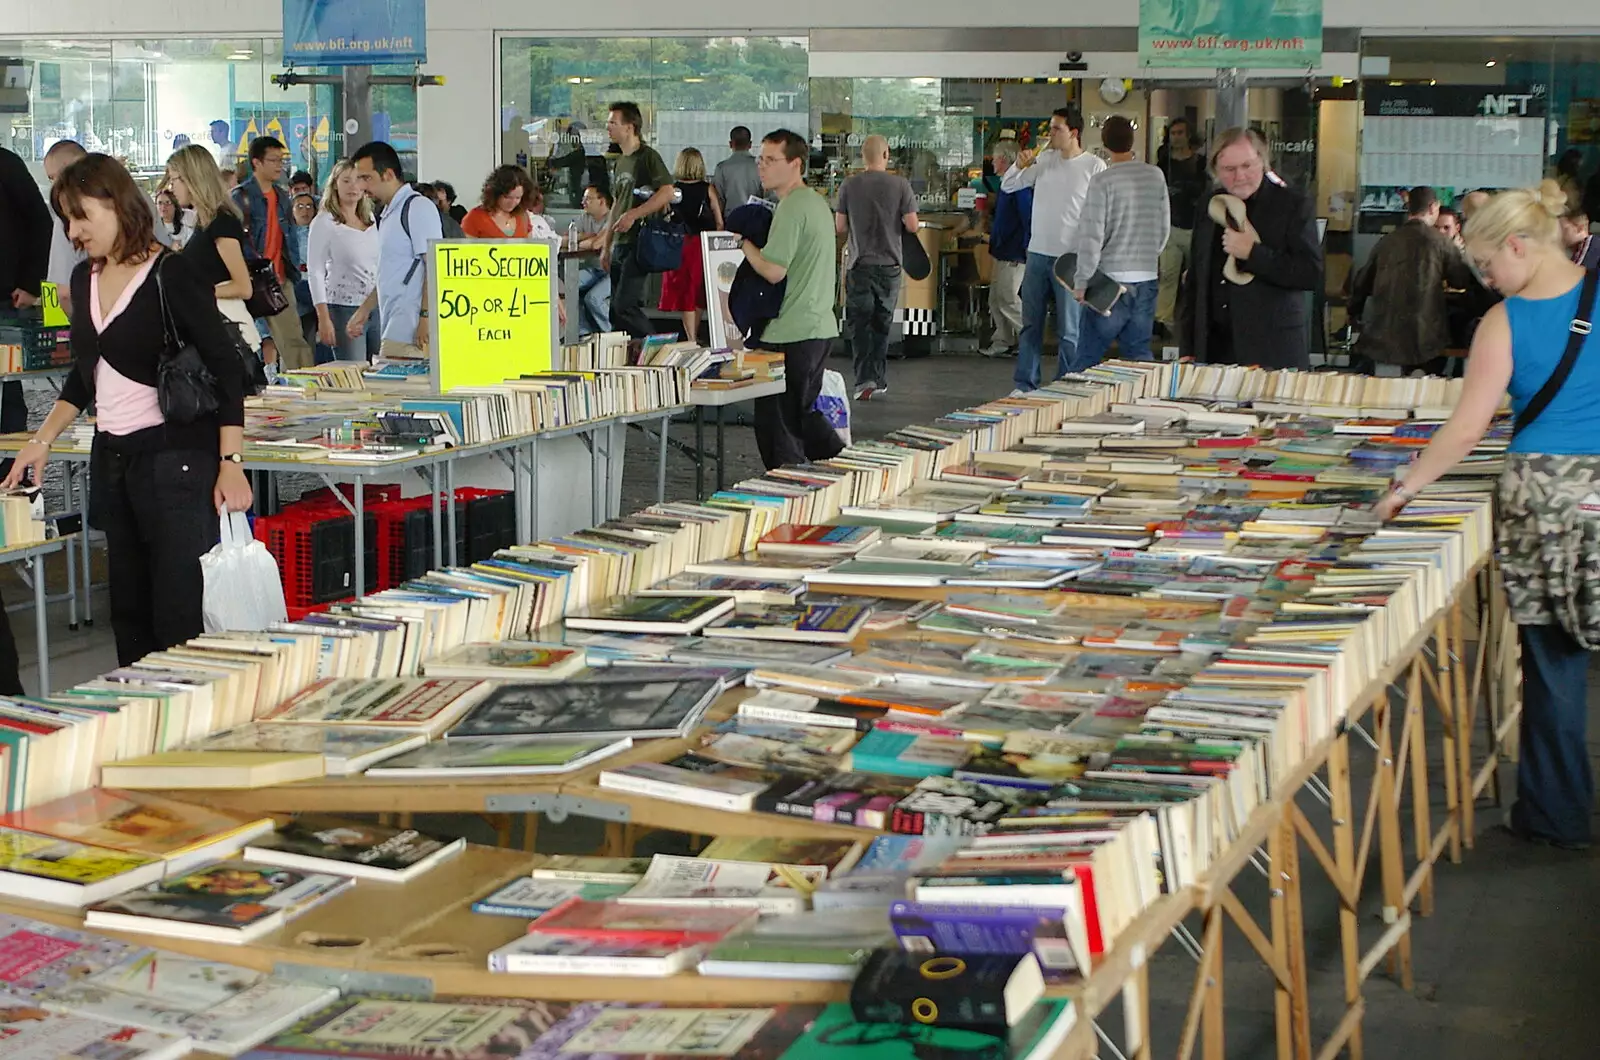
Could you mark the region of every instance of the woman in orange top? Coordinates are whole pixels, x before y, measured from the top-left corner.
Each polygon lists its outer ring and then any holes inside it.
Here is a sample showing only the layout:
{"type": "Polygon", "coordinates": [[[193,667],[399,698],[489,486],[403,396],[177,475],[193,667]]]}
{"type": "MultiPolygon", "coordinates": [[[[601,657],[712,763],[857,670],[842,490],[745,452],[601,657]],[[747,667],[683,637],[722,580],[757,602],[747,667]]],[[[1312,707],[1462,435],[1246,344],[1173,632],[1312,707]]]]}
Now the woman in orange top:
{"type": "Polygon", "coordinates": [[[493,170],[483,185],[480,205],[470,210],[462,222],[462,230],[468,238],[526,238],[531,228],[525,204],[532,200],[533,182],[521,166],[506,164],[493,170]]]}

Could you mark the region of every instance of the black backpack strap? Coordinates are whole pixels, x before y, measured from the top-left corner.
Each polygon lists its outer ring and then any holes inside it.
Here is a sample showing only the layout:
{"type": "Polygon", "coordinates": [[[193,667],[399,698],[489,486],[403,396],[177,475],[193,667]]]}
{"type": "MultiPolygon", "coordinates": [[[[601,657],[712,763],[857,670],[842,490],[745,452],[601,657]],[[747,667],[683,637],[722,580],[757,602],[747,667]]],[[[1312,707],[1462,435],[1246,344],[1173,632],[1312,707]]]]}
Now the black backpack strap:
{"type": "MultiPolygon", "coordinates": [[[[404,234],[409,245],[411,241],[411,234],[409,222],[409,211],[413,203],[423,197],[419,194],[407,199],[404,205],[399,219],[404,234]]],[[[422,264],[422,257],[414,254],[411,266],[402,282],[403,286],[408,286],[417,269],[422,264]]]]}
{"type": "Polygon", "coordinates": [[[1567,380],[1586,341],[1592,330],[1592,321],[1597,289],[1600,285],[1600,271],[1586,270],[1579,297],[1576,314],[1570,325],[1567,343],[1562,358],[1548,379],[1514,421],[1513,436],[1523,431],[1537,419],[1558,394],[1567,380]]]}

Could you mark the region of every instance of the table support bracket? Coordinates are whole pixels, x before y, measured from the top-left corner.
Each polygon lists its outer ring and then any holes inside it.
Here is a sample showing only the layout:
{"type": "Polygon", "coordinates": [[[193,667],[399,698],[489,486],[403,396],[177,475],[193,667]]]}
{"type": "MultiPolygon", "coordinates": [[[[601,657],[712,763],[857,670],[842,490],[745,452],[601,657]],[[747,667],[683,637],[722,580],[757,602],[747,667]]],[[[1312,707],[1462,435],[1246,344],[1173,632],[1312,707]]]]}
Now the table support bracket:
{"type": "Polygon", "coordinates": [[[575,816],[615,823],[629,823],[631,816],[630,807],[626,804],[583,797],[549,793],[492,795],[485,798],[485,813],[521,813],[538,814],[555,824],[563,823],[569,817],[575,816]]]}

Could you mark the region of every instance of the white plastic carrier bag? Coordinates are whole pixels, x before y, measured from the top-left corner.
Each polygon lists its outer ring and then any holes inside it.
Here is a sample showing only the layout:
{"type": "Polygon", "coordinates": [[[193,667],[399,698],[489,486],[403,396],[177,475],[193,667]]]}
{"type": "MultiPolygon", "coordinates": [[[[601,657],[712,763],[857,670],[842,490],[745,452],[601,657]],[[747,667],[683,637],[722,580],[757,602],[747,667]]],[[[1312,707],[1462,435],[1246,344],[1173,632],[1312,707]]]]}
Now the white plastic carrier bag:
{"type": "Polygon", "coordinates": [[[203,608],[205,632],[260,630],[287,617],[285,597],[277,564],[265,545],[253,538],[247,516],[243,513],[230,513],[224,510],[220,517],[220,541],[200,559],[204,579],[203,608]]]}
{"type": "Polygon", "coordinates": [[[843,376],[838,371],[824,370],[821,390],[813,407],[825,416],[844,446],[851,446],[850,407],[849,395],[843,376]]]}

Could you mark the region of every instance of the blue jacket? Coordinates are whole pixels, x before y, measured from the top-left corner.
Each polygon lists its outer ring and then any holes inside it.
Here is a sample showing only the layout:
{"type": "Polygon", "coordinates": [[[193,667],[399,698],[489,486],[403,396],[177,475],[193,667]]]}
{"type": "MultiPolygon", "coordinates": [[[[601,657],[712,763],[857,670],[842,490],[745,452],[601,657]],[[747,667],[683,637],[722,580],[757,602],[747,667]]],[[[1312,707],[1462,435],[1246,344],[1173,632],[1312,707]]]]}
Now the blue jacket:
{"type": "MultiPolygon", "coordinates": [[[[729,292],[729,310],[735,323],[752,343],[758,341],[767,322],[777,317],[781,309],[787,280],[773,284],[762,278],[747,261],[740,264],[729,292]]],[[[774,214],[772,207],[761,204],[748,204],[734,209],[725,217],[724,228],[747,239],[759,248],[765,246],[774,214]]]]}
{"type": "MultiPolygon", "coordinates": [[[[244,223],[255,258],[263,257],[267,228],[267,201],[254,177],[235,187],[231,196],[243,213],[244,223]]],[[[278,220],[283,236],[285,263],[292,278],[297,277],[305,262],[295,242],[291,196],[287,185],[280,184],[275,186],[278,220]]]]}
{"type": "Polygon", "coordinates": [[[998,196],[990,232],[990,254],[994,259],[1011,262],[1025,262],[1031,230],[1031,216],[1034,191],[1031,187],[1012,192],[1002,191],[998,196]]]}

